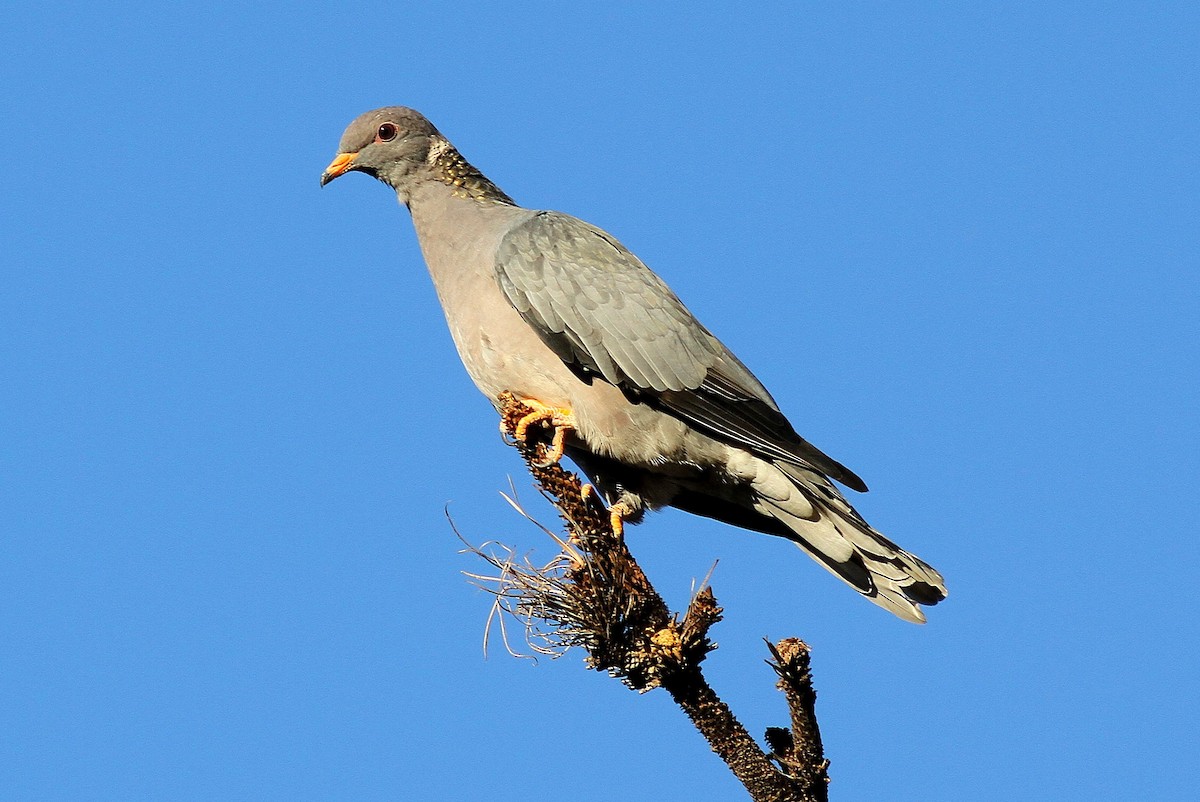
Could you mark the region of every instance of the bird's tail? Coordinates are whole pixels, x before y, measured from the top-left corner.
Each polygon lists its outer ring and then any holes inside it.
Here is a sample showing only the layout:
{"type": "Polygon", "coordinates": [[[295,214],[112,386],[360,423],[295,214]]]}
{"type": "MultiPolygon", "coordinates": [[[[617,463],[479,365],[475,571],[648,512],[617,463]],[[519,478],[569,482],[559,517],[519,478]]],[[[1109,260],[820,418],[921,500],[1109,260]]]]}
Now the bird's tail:
{"type": "Polygon", "coordinates": [[[773,465],[790,480],[792,492],[758,492],[755,507],[779,521],[789,530],[788,537],[830,571],[872,601],[903,619],[917,623],[926,622],[919,605],[935,605],[946,597],[947,589],[940,573],[917,557],[901,549],[869,525],[853,508],[825,476],[802,466],[779,462],[773,465]]]}

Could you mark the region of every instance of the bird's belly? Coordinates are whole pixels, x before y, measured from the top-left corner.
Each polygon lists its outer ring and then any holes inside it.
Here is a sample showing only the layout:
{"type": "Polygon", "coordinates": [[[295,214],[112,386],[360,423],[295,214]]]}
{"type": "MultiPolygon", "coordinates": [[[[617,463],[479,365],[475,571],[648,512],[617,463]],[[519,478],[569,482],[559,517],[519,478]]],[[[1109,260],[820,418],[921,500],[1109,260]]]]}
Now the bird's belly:
{"type": "Polygon", "coordinates": [[[566,406],[571,397],[572,385],[580,383],[502,296],[487,303],[488,314],[471,313],[457,316],[451,330],[459,355],[469,375],[482,393],[494,403],[503,392],[510,392],[519,397],[534,399],[551,406],[566,406]]]}
{"type": "Polygon", "coordinates": [[[496,405],[501,394],[509,391],[519,398],[535,400],[546,405],[570,410],[577,426],[571,440],[588,451],[632,465],[662,470],[672,463],[706,462],[718,455],[710,452],[719,445],[693,431],[677,419],[643,404],[631,403],[619,389],[598,377],[587,383],[570,370],[505,300],[504,314],[491,313],[486,319],[458,317],[454,338],[462,361],[477,388],[496,405]]]}

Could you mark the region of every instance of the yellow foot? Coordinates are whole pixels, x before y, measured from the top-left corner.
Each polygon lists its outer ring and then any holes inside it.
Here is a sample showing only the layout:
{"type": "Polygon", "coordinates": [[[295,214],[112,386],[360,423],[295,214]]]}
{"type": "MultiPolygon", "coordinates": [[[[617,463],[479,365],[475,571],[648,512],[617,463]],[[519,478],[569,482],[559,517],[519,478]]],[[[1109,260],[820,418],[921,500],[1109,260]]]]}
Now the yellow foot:
{"type": "Polygon", "coordinates": [[[636,512],[630,505],[623,501],[619,501],[609,506],[610,524],[614,535],[619,538],[623,538],[624,528],[624,519],[636,512]]]}
{"type": "Polygon", "coordinates": [[[555,429],[550,446],[542,461],[538,463],[539,467],[547,467],[558,462],[563,456],[566,436],[575,429],[574,420],[571,410],[562,408],[549,407],[531,399],[522,399],[521,403],[534,410],[519,419],[513,434],[517,441],[524,444],[526,440],[529,427],[534,424],[547,422],[555,429]]]}
{"type": "MultiPolygon", "coordinates": [[[[634,512],[633,507],[623,502],[619,501],[608,508],[611,529],[618,538],[623,536],[624,524],[624,519],[634,512]]],[[[589,483],[585,483],[581,487],[580,493],[582,500],[586,503],[594,500],[603,507],[604,502],[595,486],[589,483]]]]}

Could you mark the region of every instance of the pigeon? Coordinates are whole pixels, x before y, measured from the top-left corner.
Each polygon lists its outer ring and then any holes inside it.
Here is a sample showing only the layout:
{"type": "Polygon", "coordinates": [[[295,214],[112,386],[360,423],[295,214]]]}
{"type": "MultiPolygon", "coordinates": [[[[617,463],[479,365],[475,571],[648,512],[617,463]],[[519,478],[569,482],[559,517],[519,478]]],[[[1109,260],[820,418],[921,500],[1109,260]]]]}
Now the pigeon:
{"type": "Polygon", "coordinates": [[[739,527],[788,539],[861,594],[906,621],[924,623],[922,608],[946,598],[944,578],[927,563],[902,549],[868,525],[833,482],[862,493],[868,488],[858,476],[801,437],[751,371],[689,311],[667,284],[610,233],[564,213],[523,208],[469,163],[429,120],[413,109],[395,106],[363,113],[345,129],[336,156],[320,178],[322,186],[348,172],[366,173],[391,187],[409,212],[458,354],[475,385],[498,409],[507,393],[532,410],[515,432],[521,439],[534,422],[553,427],[552,461],[565,456],[578,465],[609,506],[615,533],[641,520],[646,511],[670,506],[739,527]]]}

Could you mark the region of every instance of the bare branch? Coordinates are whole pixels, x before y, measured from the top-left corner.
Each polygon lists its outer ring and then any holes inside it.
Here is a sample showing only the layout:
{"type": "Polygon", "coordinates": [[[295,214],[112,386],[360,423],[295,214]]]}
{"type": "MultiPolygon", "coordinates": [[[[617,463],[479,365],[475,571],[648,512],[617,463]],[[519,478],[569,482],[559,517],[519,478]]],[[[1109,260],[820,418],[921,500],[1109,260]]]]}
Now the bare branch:
{"type": "Polygon", "coordinates": [[[829,761],[825,759],[823,747],[815,713],[816,694],[812,684],[809,646],[799,639],[789,638],[772,645],[766,642],[774,661],[769,663],[780,677],[777,686],[785,695],[791,716],[791,729],[770,728],[766,737],[775,758],[789,775],[800,782],[813,799],[826,800],[829,780],[827,772],[829,761]]]}
{"type": "MultiPolygon", "coordinates": [[[[702,661],[715,647],[707,633],[723,616],[706,578],[681,617],[672,613],[629,551],[623,538],[613,533],[609,515],[594,493],[586,493],[578,478],[556,463],[544,464],[549,450],[549,427],[531,426],[525,442],[515,442],[539,488],[553,503],[566,524],[566,540],[543,528],[560,545],[560,554],[542,567],[496,543],[467,548],[485,560],[497,573],[493,576],[467,574],[496,596],[490,620],[510,613],[525,625],[527,643],[539,654],[558,656],[574,645],[585,648],[588,666],[621,679],[628,687],[643,693],[662,686],[668,692],[756,800],[814,802],[827,799],[827,766],[816,725],[807,646],[792,638],[769,647],[791,712],[791,729],[773,728],[766,735],[773,752],[766,754],[707,683],[701,670],[702,661]]],[[[506,393],[501,399],[504,430],[510,433],[531,410],[506,393]]],[[[533,521],[512,493],[505,498],[523,515],[533,521]]],[[[501,623],[506,648],[513,652],[501,623]]]]}

